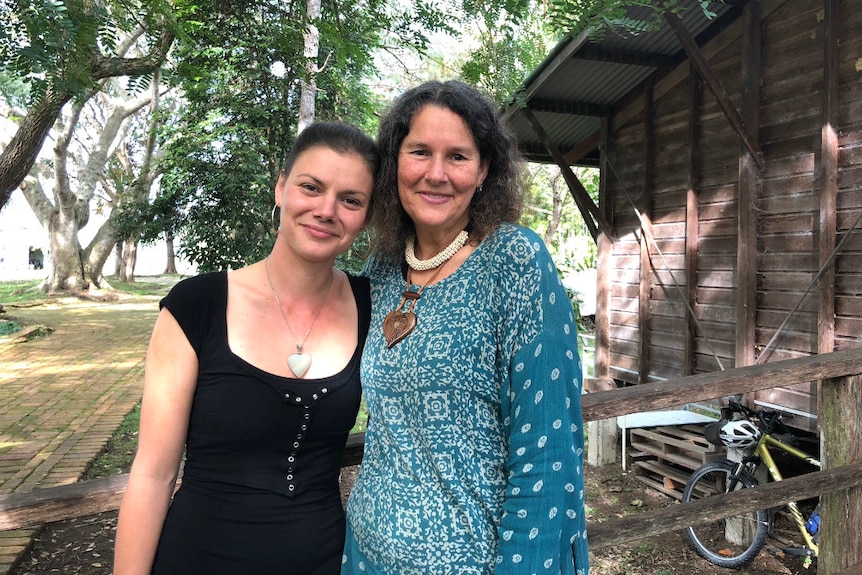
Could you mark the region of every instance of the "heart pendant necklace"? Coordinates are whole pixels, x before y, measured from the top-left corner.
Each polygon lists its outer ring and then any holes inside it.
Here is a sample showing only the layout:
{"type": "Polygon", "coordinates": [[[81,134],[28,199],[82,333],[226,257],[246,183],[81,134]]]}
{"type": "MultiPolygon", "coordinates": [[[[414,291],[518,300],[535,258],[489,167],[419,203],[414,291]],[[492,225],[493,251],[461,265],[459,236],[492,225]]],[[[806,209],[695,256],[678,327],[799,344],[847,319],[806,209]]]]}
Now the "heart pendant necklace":
{"type": "MultiPolygon", "coordinates": [[[[318,318],[321,313],[325,303],[334,278],[334,273],[331,272],[331,276],[320,305],[317,310],[310,325],[301,342],[296,343],[296,351],[288,356],[287,363],[289,368],[296,378],[302,378],[307,371],[311,364],[312,357],[302,349],[318,318]]],[[[275,289],[271,279],[268,267],[268,258],[264,259],[266,277],[282,317],[292,338],[294,336],[280,299],[275,289]]]]}

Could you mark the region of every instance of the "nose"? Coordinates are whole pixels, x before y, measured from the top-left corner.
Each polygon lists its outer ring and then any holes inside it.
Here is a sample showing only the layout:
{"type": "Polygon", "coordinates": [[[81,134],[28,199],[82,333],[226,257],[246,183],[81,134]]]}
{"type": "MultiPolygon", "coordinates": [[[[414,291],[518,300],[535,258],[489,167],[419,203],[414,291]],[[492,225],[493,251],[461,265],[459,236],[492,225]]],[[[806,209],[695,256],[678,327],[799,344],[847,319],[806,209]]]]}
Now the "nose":
{"type": "Polygon", "coordinates": [[[334,218],[337,202],[336,194],[332,193],[325,193],[320,195],[319,200],[314,211],[315,217],[325,220],[330,220],[334,218]]]}
{"type": "Polygon", "coordinates": [[[445,160],[442,156],[433,155],[427,165],[427,170],[425,176],[428,181],[434,183],[444,183],[448,178],[446,171],[445,160]]]}

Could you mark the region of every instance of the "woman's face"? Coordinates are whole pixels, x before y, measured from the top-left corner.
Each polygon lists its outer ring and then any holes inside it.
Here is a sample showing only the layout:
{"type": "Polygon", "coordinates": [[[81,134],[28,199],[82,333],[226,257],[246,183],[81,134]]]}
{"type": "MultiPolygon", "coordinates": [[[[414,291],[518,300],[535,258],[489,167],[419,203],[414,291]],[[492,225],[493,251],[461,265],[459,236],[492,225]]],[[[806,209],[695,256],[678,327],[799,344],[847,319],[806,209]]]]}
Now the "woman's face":
{"type": "Polygon", "coordinates": [[[464,229],[469,222],[469,206],[477,187],[481,185],[487,174],[487,163],[482,160],[470,129],[460,116],[448,109],[434,105],[427,105],[414,115],[408,133],[401,144],[398,160],[398,190],[402,206],[413,221],[418,234],[430,233],[448,237],[464,229]]]}
{"type": "Polygon", "coordinates": [[[295,160],[288,174],[281,175],[276,186],[276,201],[281,209],[279,241],[286,241],[293,252],[306,259],[313,260],[332,259],[349,248],[360,231],[365,227],[374,181],[372,173],[367,163],[360,155],[351,153],[343,154],[322,146],[315,146],[304,151],[295,160]]]}

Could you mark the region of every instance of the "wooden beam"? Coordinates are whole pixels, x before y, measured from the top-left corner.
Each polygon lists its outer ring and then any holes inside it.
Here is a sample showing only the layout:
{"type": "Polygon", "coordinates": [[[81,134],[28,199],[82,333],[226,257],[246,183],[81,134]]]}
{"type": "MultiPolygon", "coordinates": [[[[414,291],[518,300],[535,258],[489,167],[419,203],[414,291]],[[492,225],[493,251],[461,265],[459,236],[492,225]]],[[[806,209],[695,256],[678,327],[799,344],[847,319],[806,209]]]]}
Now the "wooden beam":
{"type": "Polygon", "coordinates": [[[582,215],[594,241],[597,240],[598,232],[597,225],[606,236],[611,234],[610,226],[600,212],[588,193],[569,166],[555,144],[529,109],[523,109],[524,113],[534,130],[557,164],[582,215]]]}
{"type": "MultiPolygon", "coordinates": [[[[737,215],[737,249],[736,334],[735,365],[738,367],[755,363],[757,283],[757,228],[758,210],[756,206],[761,183],[760,173],[755,163],[762,167],[762,159],[759,163],[751,150],[758,145],[756,129],[751,143],[741,146],[739,165],[737,215]]],[[[760,2],[750,2],[743,11],[743,39],[741,48],[742,72],[742,105],[746,124],[755,127],[759,125],[759,117],[762,43],[760,2]]]]}
{"type": "Polygon", "coordinates": [[[562,101],[549,99],[534,98],[528,102],[527,109],[535,112],[554,113],[566,115],[573,115],[597,117],[607,117],[611,115],[612,109],[610,106],[585,102],[562,101]]]}
{"type": "MultiPolygon", "coordinates": [[[[790,359],[714,372],[702,373],[686,377],[625,387],[614,390],[586,394],[581,397],[583,421],[593,421],[645,411],[660,410],[698,402],[803,382],[862,374],[862,349],[853,349],[824,354],[790,359]]],[[[845,431],[844,440],[838,444],[848,444],[845,431]]],[[[854,440],[853,444],[862,447],[862,442],[854,440]]]]}
{"type": "Polygon", "coordinates": [[[652,270],[650,252],[652,233],[652,198],[655,170],[655,136],[653,91],[650,85],[644,95],[644,137],[642,186],[639,206],[641,231],[639,239],[640,252],[639,275],[638,332],[638,383],[643,383],[649,380],[650,366],[651,316],[651,304],[652,270]]]}
{"type": "MultiPolygon", "coordinates": [[[[666,19],[683,45],[685,51],[712,92],[725,116],[754,159],[759,169],[763,170],[764,162],[763,157],[753,133],[746,127],[746,123],[733,105],[723,85],[713,71],[697,44],[687,31],[678,15],[667,11],[666,19]]],[[[759,8],[759,2],[750,2],[744,10],[750,10],[752,5],[757,4],[759,8]]],[[[744,51],[744,60],[753,54],[744,51]]],[[[756,125],[751,128],[756,131],[756,125]]]]}
{"type": "Polygon", "coordinates": [[[509,123],[512,117],[518,114],[522,108],[518,101],[523,102],[528,102],[532,97],[536,93],[556,74],[558,69],[576,52],[583,46],[589,42],[589,30],[584,30],[569,42],[554,56],[552,60],[537,73],[529,77],[526,82],[526,90],[516,102],[511,105],[503,112],[502,117],[503,121],[509,123]]]}
{"type": "Polygon", "coordinates": [[[601,130],[599,130],[586,138],[576,146],[565,153],[564,158],[566,165],[577,165],[581,159],[596,148],[599,145],[601,130]]]}
{"type": "MultiPolygon", "coordinates": [[[[862,432],[862,374],[843,377],[838,377],[821,385],[820,423],[821,431],[821,459],[825,470],[862,463],[862,443],[858,440],[862,432]]],[[[825,494],[820,498],[821,518],[824,525],[842,525],[855,531],[851,537],[845,529],[822,529],[817,574],[822,575],[834,575],[848,566],[862,563],[862,538],[858,533],[858,528],[862,523],[862,485],[857,485],[825,494]]]]}
{"type": "MultiPolygon", "coordinates": [[[[737,490],[729,493],[665,507],[646,514],[628,516],[624,518],[588,525],[590,549],[594,550],[627,543],[643,538],[705,524],[746,511],[784,506],[789,501],[804,499],[826,494],[832,491],[858,487],[862,470],[862,462],[826,471],[818,471],[751,488],[737,490]]],[[[836,536],[842,538],[844,543],[849,539],[860,539],[855,536],[849,536],[845,529],[835,529],[836,536]]],[[[823,575],[823,552],[825,545],[821,544],[821,553],[817,569],[818,575],[823,575]]],[[[833,525],[855,525],[848,522],[840,522],[833,525]]]]}
{"type": "MultiPolygon", "coordinates": [[[[613,242],[610,236],[601,233],[597,242],[597,293],[595,323],[595,340],[594,375],[598,378],[605,378],[609,376],[610,356],[610,321],[611,285],[613,278],[612,260],[613,242]]],[[[611,174],[608,164],[608,147],[611,141],[610,132],[610,119],[602,119],[602,125],[600,142],[605,151],[600,157],[599,200],[599,208],[609,221],[613,221],[613,204],[610,197],[610,184],[611,174]]]]}
{"type": "Polygon", "coordinates": [[[679,59],[673,56],[622,49],[607,49],[594,44],[587,44],[572,55],[572,59],[579,59],[639,66],[663,69],[670,69],[680,64],[679,59]]]}
{"type": "MultiPolygon", "coordinates": [[[[685,245],[684,266],[686,293],[690,310],[694,310],[697,303],[699,223],[699,202],[702,170],[701,139],[701,125],[700,120],[703,91],[703,84],[694,66],[692,66],[689,98],[688,157],[688,187],[686,197],[685,228],[685,245]]],[[[697,334],[697,318],[689,311],[686,316],[687,330],[683,353],[682,375],[689,375],[695,371],[695,342],[697,334]]]]}
{"type": "Polygon", "coordinates": [[[824,0],[824,20],[823,91],[823,112],[821,132],[819,237],[819,267],[826,267],[819,281],[820,303],[818,317],[818,353],[833,352],[835,345],[835,264],[829,260],[836,245],[837,237],[838,160],[839,148],[837,131],[839,78],[838,67],[838,2],[834,0],[824,0]]]}

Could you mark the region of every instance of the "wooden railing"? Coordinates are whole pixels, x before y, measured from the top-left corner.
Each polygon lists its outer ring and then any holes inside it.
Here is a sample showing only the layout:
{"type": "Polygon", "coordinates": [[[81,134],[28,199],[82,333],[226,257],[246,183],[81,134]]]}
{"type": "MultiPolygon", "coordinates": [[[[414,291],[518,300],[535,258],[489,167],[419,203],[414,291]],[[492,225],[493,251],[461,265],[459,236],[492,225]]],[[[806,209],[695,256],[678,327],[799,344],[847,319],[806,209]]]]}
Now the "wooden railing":
{"type": "MultiPolygon", "coordinates": [[[[824,440],[821,458],[825,464],[823,470],[782,481],[618,520],[589,525],[590,547],[594,549],[615,545],[733,515],[741,511],[779,506],[789,500],[821,496],[821,552],[818,564],[819,575],[846,575],[862,573],[862,540],[853,528],[848,532],[846,527],[862,525],[862,417],[862,353],[862,349],[806,357],[587,394],[581,398],[584,421],[595,421],[638,412],[661,409],[808,381],[822,381],[820,423],[824,440]]],[[[46,523],[118,509],[129,476],[119,476],[0,496],[0,531],[39,526],[46,523]]],[[[363,434],[351,436],[342,463],[343,467],[361,463],[363,434]]]]}

